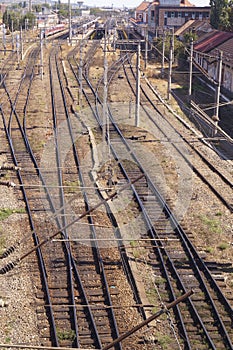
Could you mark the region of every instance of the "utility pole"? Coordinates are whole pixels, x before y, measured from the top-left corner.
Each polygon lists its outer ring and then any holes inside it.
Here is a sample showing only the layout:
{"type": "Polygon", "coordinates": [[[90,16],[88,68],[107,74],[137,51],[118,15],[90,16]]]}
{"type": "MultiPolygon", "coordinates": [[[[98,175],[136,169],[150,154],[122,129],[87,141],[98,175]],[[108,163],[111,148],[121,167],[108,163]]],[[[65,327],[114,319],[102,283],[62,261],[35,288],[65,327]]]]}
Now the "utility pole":
{"type": "Polygon", "coordinates": [[[82,74],[83,62],[82,58],[83,52],[83,41],[81,38],[80,43],[80,54],[79,71],[79,106],[82,107],[82,91],[83,87],[82,82],[82,74]]]}
{"type": "Polygon", "coordinates": [[[165,53],[165,32],[163,28],[163,38],[162,53],[162,59],[161,74],[162,78],[164,78],[164,69],[165,53]]]}
{"type": "Polygon", "coordinates": [[[14,30],[13,25],[13,21],[12,19],[11,24],[12,38],[12,50],[14,50],[14,32],[13,34],[14,30]]]}
{"type": "Polygon", "coordinates": [[[72,35],[71,20],[71,4],[70,0],[68,0],[68,4],[69,18],[69,44],[71,44],[72,39],[72,35]]]}
{"type": "Polygon", "coordinates": [[[20,39],[18,34],[16,34],[16,45],[17,59],[18,66],[19,64],[20,59],[19,61],[19,55],[20,43],[20,39]]]}
{"type": "Polygon", "coordinates": [[[20,28],[20,38],[21,52],[21,60],[23,60],[23,39],[22,26],[20,28]]]}
{"type": "Polygon", "coordinates": [[[40,68],[41,80],[43,80],[43,36],[44,34],[41,28],[40,30],[40,68]]]}
{"type": "Polygon", "coordinates": [[[108,120],[107,101],[108,90],[107,81],[108,68],[107,51],[107,25],[105,26],[104,45],[104,85],[103,104],[103,108],[102,127],[102,138],[103,144],[104,146],[106,139],[106,135],[108,139],[108,137],[107,133],[108,129],[107,124],[108,124],[108,120]]]}
{"type": "Polygon", "coordinates": [[[6,55],[6,34],[5,23],[4,25],[3,23],[2,28],[3,41],[4,55],[6,55]]]}
{"type": "Polygon", "coordinates": [[[129,118],[133,117],[132,116],[132,95],[130,95],[129,106],[129,118]]]}
{"type": "Polygon", "coordinates": [[[136,77],[136,101],[135,118],[135,126],[138,127],[139,127],[140,121],[140,59],[141,45],[140,40],[138,44],[137,57],[137,62],[136,66],[137,70],[136,77]]]}
{"type": "Polygon", "coordinates": [[[219,120],[219,111],[220,93],[221,88],[222,72],[222,66],[223,52],[221,51],[219,51],[219,55],[218,59],[219,63],[218,64],[218,84],[216,94],[216,107],[214,119],[216,122],[216,126],[219,120]]]}
{"type": "Polygon", "coordinates": [[[145,59],[144,66],[145,70],[147,68],[148,56],[148,27],[145,27],[145,34],[144,32],[145,38],[145,59]]]}
{"type": "Polygon", "coordinates": [[[32,11],[32,0],[29,0],[29,13],[33,12],[32,11]]]}
{"type": "Polygon", "coordinates": [[[170,37],[170,48],[169,61],[169,65],[168,80],[167,97],[168,101],[170,98],[171,86],[172,70],[173,54],[173,39],[174,38],[170,37]]]}
{"type": "Polygon", "coordinates": [[[191,38],[190,47],[190,64],[189,79],[189,96],[193,95],[192,94],[192,78],[193,62],[193,38],[191,38]]]}

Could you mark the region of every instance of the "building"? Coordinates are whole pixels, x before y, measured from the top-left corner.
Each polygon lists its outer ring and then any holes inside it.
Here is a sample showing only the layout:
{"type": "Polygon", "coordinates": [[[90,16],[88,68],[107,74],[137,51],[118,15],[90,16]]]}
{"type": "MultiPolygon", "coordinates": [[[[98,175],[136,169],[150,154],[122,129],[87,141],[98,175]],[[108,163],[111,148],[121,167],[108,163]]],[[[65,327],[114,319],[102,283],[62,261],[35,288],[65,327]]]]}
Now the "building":
{"type": "Polygon", "coordinates": [[[42,28],[54,26],[59,22],[58,14],[52,11],[46,7],[42,7],[42,12],[36,14],[37,23],[37,27],[40,28],[42,28]]]}
{"type": "Polygon", "coordinates": [[[137,23],[147,23],[148,21],[148,7],[150,6],[150,2],[148,1],[144,1],[136,8],[135,15],[135,19],[137,23]]]}
{"type": "Polygon", "coordinates": [[[214,30],[207,35],[194,45],[194,63],[207,73],[209,77],[218,82],[219,75],[219,71],[220,53],[222,54],[222,77],[221,84],[227,93],[233,94],[233,33],[214,30]]]}
{"type": "Polygon", "coordinates": [[[158,0],[153,2],[144,1],[136,8],[135,15],[135,19],[137,23],[145,26],[146,25],[148,26],[148,30],[153,33],[158,28],[172,28],[175,30],[183,25],[190,20],[209,20],[210,14],[210,6],[202,7],[197,7],[193,5],[187,0],[158,0]]]}
{"type": "Polygon", "coordinates": [[[199,40],[199,38],[204,38],[204,35],[208,35],[209,33],[213,32],[213,29],[209,21],[207,20],[205,21],[201,20],[197,20],[191,19],[182,26],[180,28],[176,29],[174,33],[177,38],[181,41],[185,40],[184,39],[184,35],[187,33],[190,33],[195,34],[195,41],[199,40]]]}

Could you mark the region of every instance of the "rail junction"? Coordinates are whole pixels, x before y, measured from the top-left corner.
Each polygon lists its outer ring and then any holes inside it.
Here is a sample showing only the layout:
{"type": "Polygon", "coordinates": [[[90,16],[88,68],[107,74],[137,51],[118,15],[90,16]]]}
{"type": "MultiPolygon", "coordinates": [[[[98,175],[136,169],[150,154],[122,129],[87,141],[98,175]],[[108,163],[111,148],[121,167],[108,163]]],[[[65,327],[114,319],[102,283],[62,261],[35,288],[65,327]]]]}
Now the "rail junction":
{"type": "MultiPolygon", "coordinates": [[[[37,334],[22,345],[49,348],[112,349],[233,349],[233,323],[232,300],[233,281],[231,260],[232,240],[227,242],[227,248],[215,243],[215,251],[219,251],[218,261],[214,261],[214,254],[208,257],[210,243],[206,244],[205,229],[214,236],[213,241],[220,240],[219,224],[198,213],[189,216],[188,208],[193,205],[197,210],[200,197],[217,217],[223,217],[230,222],[222,235],[226,237],[229,232],[233,208],[232,191],[232,165],[229,154],[232,150],[232,139],[207,120],[202,119],[211,134],[221,139],[219,152],[215,154],[216,142],[209,140],[195,128],[195,123],[172,109],[140,65],[140,59],[146,55],[146,44],[139,36],[127,41],[127,33],[121,28],[114,28],[109,31],[98,29],[98,35],[79,33],[74,45],[68,45],[68,32],[63,32],[46,38],[46,45],[41,36],[35,43],[27,42],[28,46],[22,61],[18,62],[17,52],[10,52],[1,62],[1,143],[0,154],[2,163],[14,165],[2,170],[2,185],[14,186],[14,194],[25,206],[26,219],[23,230],[18,232],[17,237],[8,237],[1,252],[0,278],[12,278],[24,268],[32,281],[37,334]],[[198,232],[191,232],[193,216],[203,221],[198,232]],[[187,297],[180,303],[165,307],[187,293],[187,297]],[[156,322],[152,315],[160,310],[163,317],[156,322]],[[227,258],[220,262],[226,249],[227,258]],[[225,153],[225,160],[219,158],[225,153]],[[152,318],[150,323],[142,323],[152,318]],[[223,161],[228,165],[222,168],[223,161]]],[[[195,113],[201,118],[201,111],[189,109],[193,119],[195,113]]]]}

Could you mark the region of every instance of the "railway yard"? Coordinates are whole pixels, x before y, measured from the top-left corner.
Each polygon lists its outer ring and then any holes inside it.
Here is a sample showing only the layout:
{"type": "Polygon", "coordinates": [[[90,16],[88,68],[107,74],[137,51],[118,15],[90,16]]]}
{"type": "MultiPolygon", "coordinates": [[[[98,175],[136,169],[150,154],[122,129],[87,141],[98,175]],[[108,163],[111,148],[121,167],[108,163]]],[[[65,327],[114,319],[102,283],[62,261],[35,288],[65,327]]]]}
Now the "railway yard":
{"type": "MultiPolygon", "coordinates": [[[[9,347],[43,349],[52,347],[90,349],[196,349],[233,349],[233,273],[232,256],[233,252],[232,139],[232,126],[224,120],[224,132],[196,111],[187,106],[187,100],[182,100],[182,87],[178,79],[173,80],[171,95],[167,100],[167,80],[160,77],[160,63],[150,59],[147,68],[143,70],[143,54],[141,59],[140,100],[137,105],[137,69],[136,54],[127,50],[122,43],[115,48],[102,40],[79,39],[75,45],[68,45],[67,36],[48,37],[43,45],[43,70],[41,66],[41,44],[38,39],[25,42],[25,55],[19,63],[15,51],[0,52],[1,68],[0,177],[0,343],[4,349],[9,347]],[[162,314],[136,332],[130,330],[162,310],[162,314]],[[169,310],[165,306],[190,291],[194,293],[169,310]],[[114,344],[114,340],[125,334],[125,339],[114,344]]],[[[118,30],[118,42],[122,38],[118,30]]]]}

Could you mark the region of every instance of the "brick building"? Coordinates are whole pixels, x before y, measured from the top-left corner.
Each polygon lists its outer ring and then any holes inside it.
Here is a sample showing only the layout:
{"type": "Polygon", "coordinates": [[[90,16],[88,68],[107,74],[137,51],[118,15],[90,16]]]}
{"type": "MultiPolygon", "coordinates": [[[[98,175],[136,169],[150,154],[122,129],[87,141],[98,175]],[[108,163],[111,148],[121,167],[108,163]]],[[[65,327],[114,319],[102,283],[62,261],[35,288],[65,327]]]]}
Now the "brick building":
{"type": "Polygon", "coordinates": [[[135,18],[137,22],[143,25],[147,25],[150,32],[155,32],[156,28],[162,28],[167,27],[177,29],[183,25],[191,19],[197,20],[208,20],[210,15],[210,6],[202,7],[197,7],[193,5],[187,0],[159,0],[150,2],[145,1],[140,4],[136,9],[135,18]]]}

